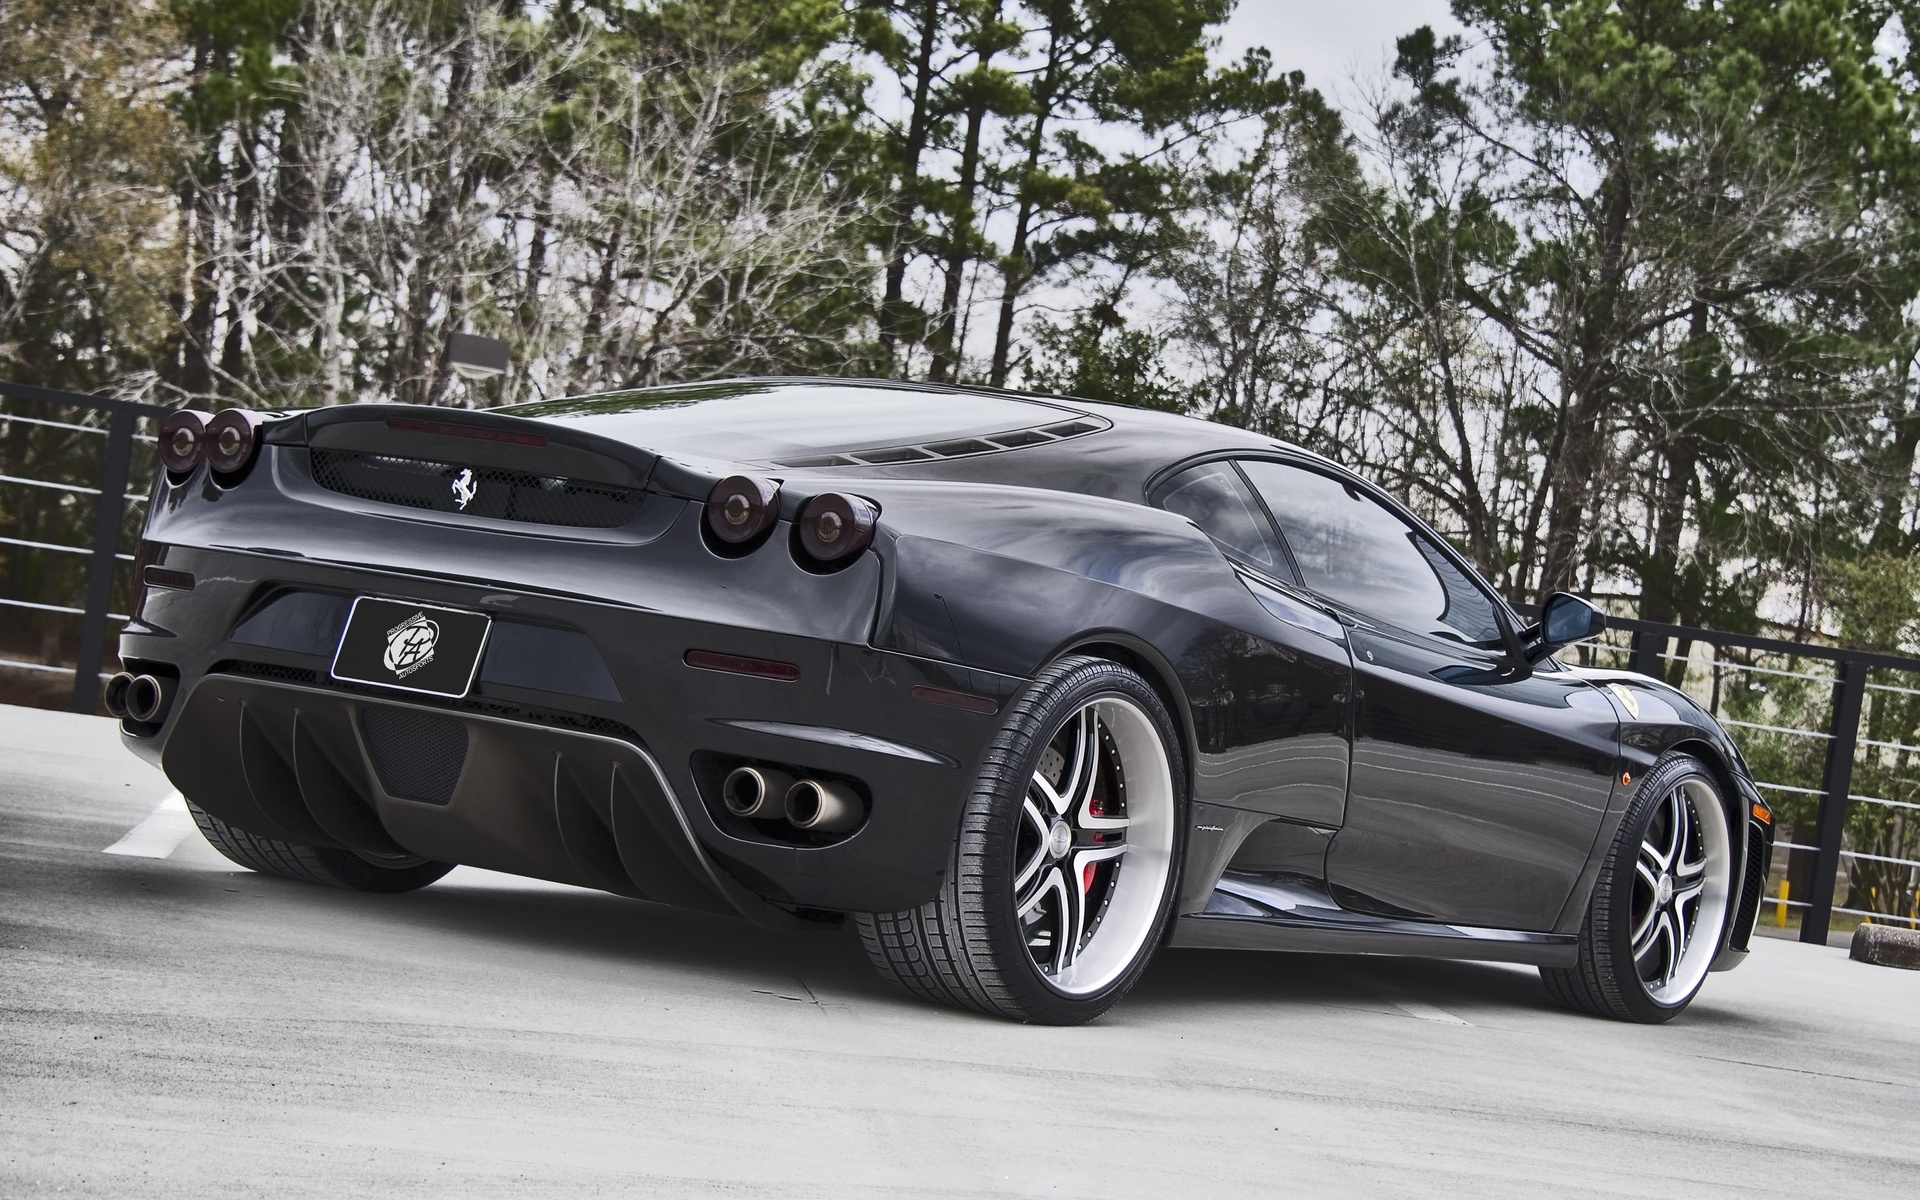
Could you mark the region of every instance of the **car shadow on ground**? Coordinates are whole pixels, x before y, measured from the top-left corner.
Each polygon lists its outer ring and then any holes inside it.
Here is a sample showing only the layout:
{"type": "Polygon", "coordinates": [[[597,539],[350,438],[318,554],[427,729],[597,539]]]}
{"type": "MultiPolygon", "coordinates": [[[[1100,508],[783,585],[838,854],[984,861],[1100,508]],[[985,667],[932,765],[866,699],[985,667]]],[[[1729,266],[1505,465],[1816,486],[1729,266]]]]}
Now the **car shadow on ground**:
{"type": "Polygon", "coordinates": [[[1427,959],[1226,950],[1177,949],[1162,951],[1127,1001],[1129,1007],[1196,1006],[1292,1003],[1392,1009],[1403,1003],[1437,1006],[1444,1011],[1497,1008],[1561,1011],[1546,995],[1535,970],[1498,964],[1427,959]]]}
{"type": "MultiPolygon", "coordinates": [[[[833,997],[906,1005],[919,1004],[872,972],[851,926],[779,934],[760,930],[739,918],[674,908],[597,892],[487,875],[461,875],[417,892],[392,896],[342,892],[243,871],[115,859],[105,890],[190,907],[219,904],[236,890],[253,900],[315,912],[331,930],[343,916],[389,928],[566,955],[612,967],[689,972],[751,990],[777,990],[789,983],[806,999],[833,997]]],[[[1548,997],[1534,969],[1500,964],[1427,959],[1170,948],[1160,953],[1115,1016],[1155,1020],[1184,1010],[1311,1005],[1394,1011],[1426,1004],[1467,1020],[1504,1011],[1560,1014],[1579,1020],[1548,997]]],[[[1712,1020],[1717,1014],[1700,1012],[1688,1018],[1712,1020]]]]}

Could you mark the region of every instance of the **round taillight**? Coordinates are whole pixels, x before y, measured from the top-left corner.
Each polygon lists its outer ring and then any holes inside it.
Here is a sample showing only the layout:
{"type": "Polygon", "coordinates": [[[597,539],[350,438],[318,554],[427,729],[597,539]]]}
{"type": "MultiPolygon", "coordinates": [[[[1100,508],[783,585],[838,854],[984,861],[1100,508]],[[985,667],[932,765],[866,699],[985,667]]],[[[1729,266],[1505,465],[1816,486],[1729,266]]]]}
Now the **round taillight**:
{"type": "Polygon", "coordinates": [[[808,556],[821,563],[836,563],[849,560],[871,545],[879,511],[874,505],[863,499],[838,493],[825,493],[814,497],[803,506],[798,523],[801,546],[808,556]]]}
{"type": "Polygon", "coordinates": [[[207,431],[210,415],[200,410],[182,409],[171,413],[161,421],[157,435],[158,451],[163,466],[177,481],[194,470],[204,456],[207,444],[207,431]]]}
{"type": "Polygon", "coordinates": [[[217,475],[233,477],[243,473],[252,461],[258,446],[261,418],[250,411],[236,408],[223,411],[213,418],[206,426],[207,461],[217,475]]]}
{"type": "Polygon", "coordinates": [[[765,534],[778,519],[778,485],[768,480],[737,474],[721,480],[710,493],[706,508],[706,519],[709,531],[720,541],[737,546],[753,542],[765,534]]]}

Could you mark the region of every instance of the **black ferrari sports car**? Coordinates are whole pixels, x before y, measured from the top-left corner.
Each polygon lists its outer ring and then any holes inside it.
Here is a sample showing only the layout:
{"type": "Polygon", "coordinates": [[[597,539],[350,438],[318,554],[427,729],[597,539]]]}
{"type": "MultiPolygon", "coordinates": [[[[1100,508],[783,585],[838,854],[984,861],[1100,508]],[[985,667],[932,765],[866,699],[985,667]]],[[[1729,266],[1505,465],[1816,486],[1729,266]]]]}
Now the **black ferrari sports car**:
{"type": "Polygon", "coordinates": [[[280,413],[171,413],[139,562],[141,596],[106,697],[130,748],[163,766],[214,847],[246,868],[338,887],[391,893],[425,886],[460,862],[793,928],[851,921],[879,972],[921,998],[1033,1022],[1079,1023],[1114,1005],[1160,945],[1438,956],[1537,964],[1553,996],[1596,1015],[1660,1022],[1746,953],[1772,839],[1770,814],[1726,732],[1684,693],[1644,676],[1563,665],[1554,653],[1601,630],[1600,614],[1565,594],[1524,622],[1442,537],[1373,485],[1298,447],[1200,420],[1052,397],[884,382],[772,379],[630,391],[478,412],[376,404],[280,413]]]}

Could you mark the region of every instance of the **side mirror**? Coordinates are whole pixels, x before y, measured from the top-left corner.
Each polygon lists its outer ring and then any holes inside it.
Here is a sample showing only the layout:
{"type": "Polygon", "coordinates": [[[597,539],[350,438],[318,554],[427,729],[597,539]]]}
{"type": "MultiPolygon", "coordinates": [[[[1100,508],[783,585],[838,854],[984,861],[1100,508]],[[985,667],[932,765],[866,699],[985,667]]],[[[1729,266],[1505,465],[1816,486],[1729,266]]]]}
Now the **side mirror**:
{"type": "Polygon", "coordinates": [[[1527,657],[1530,662],[1538,660],[1562,648],[1597,636],[1607,628],[1605,615],[1586,601],[1569,593],[1554,593],[1543,606],[1540,623],[1527,633],[1527,657]]]}

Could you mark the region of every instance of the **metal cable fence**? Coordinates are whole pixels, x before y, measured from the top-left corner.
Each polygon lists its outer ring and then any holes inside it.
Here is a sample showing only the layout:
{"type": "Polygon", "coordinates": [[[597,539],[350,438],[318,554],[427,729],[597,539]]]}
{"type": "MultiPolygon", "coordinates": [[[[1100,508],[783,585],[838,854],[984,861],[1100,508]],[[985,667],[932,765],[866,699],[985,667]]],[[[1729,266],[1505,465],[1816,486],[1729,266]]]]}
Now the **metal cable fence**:
{"type": "Polygon", "coordinates": [[[95,712],[102,669],[110,665],[111,634],[127,619],[135,599],[134,553],[155,466],[155,456],[135,449],[153,441],[153,426],[167,409],[120,400],[0,382],[0,700],[49,706],[60,700],[75,711],[95,712]]]}

